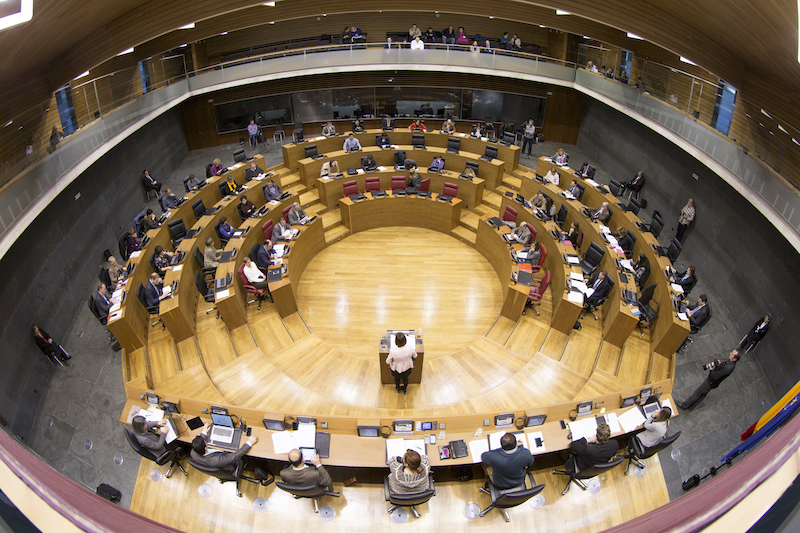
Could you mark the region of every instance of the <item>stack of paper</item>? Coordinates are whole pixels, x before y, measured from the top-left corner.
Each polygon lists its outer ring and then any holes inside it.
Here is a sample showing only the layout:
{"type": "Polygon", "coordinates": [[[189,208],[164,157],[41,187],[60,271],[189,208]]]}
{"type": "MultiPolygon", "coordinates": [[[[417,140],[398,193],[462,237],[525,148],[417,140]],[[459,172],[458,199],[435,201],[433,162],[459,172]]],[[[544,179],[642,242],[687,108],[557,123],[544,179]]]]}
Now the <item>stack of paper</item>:
{"type": "Polygon", "coordinates": [[[288,453],[293,449],[304,447],[315,448],[316,425],[312,423],[299,423],[297,431],[281,431],[272,433],[271,435],[273,442],[274,453],[279,454],[288,453]]]}
{"type": "Polygon", "coordinates": [[[584,278],[582,274],[576,273],[571,271],[569,275],[571,280],[573,280],[583,282],[584,278]]]}
{"type": "Polygon", "coordinates": [[[623,268],[632,272],[634,271],[633,266],[630,260],[626,259],[620,259],[619,262],[620,264],[623,268]]]}
{"type": "Polygon", "coordinates": [[[594,180],[590,178],[585,178],[585,181],[594,187],[596,187],[600,184],[594,180]]]}
{"type": "Polygon", "coordinates": [[[618,421],[623,431],[627,433],[631,432],[634,430],[646,420],[637,405],[630,409],[618,417],[618,421]]]}
{"type": "Polygon", "coordinates": [[[572,442],[585,438],[588,440],[591,436],[596,436],[597,430],[597,423],[595,417],[591,416],[586,417],[569,423],[569,428],[572,434],[572,442]]]}
{"type": "Polygon", "coordinates": [[[484,452],[489,451],[489,444],[487,439],[483,438],[475,440],[469,442],[469,447],[471,455],[472,460],[475,464],[481,462],[481,456],[484,452]]]}
{"type": "Polygon", "coordinates": [[[385,171],[386,169],[386,167],[382,166],[378,166],[377,169],[379,171],[385,171]]]}
{"type": "Polygon", "coordinates": [[[580,264],[580,261],[578,257],[570,255],[569,254],[566,258],[568,263],[571,264],[580,264]]]}
{"type": "Polygon", "coordinates": [[[583,295],[581,292],[577,291],[570,291],[568,294],[568,301],[571,302],[581,305],[583,305],[584,300],[583,295]]]}
{"type": "Polygon", "coordinates": [[[680,285],[673,283],[671,283],[671,287],[673,291],[679,294],[683,294],[683,287],[680,285]]]}

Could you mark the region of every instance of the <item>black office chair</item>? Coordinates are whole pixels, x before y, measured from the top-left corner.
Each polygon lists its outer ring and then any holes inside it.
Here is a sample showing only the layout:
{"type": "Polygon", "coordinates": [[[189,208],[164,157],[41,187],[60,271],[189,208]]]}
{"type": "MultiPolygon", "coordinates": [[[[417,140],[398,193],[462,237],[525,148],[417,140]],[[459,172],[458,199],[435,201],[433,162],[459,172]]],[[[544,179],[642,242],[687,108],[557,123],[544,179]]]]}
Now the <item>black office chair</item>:
{"type": "MultiPolygon", "coordinates": [[[[136,290],[136,295],[139,300],[151,316],[159,314],[159,306],[151,307],[147,307],[144,298],[144,287],[142,283],[139,283],[136,290]]],[[[154,327],[157,323],[162,323],[162,332],[165,328],[165,326],[160,318],[152,323],[150,327],[154,327]]]]}
{"type": "Polygon", "coordinates": [[[244,475],[244,459],[240,459],[236,464],[233,469],[218,469],[199,464],[189,458],[188,462],[192,467],[202,472],[217,478],[221,484],[230,481],[234,481],[236,485],[236,495],[241,498],[240,483],[242,479],[246,480],[253,483],[267,486],[274,481],[274,476],[269,472],[264,470],[259,467],[255,467],[254,471],[258,479],[249,477],[244,475]]]}
{"type": "Polygon", "coordinates": [[[663,220],[660,214],[657,210],[654,210],[652,218],[650,224],[636,223],[637,227],[641,230],[653,234],[654,237],[658,238],[663,228],[663,220]]]}
{"type": "MultiPolygon", "coordinates": [[[[214,288],[215,282],[213,278],[209,281],[205,280],[200,271],[195,271],[194,281],[196,286],[201,295],[207,303],[214,303],[215,299],[215,292],[214,288]]],[[[217,311],[216,316],[218,320],[220,316],[216,306],[207,310],[205,314],[207,314],[213,311],[217,311]]]]}
{"type": "Polygon", "coordinates": [[[113,289],[109,274],[107,268],[100,266],[97,275],[100,281],[105,284],[108,289],[113,291],[113,289]]]}
{"type": "Polygon", "coordinates": [[[218,209],[214,208],[206,209],[202,200],[203,199],[197,199],[192,205],[192,209],[195,216],[198,219],[205,215],[212,215],[216,213],[218,209]]]}
{"type": "Polygon", "coordinates": [[[149,262],[154,271],[159,274],[159,276],[163,278],[165,275],[165,271],[158,268],[155,262],[155,261],[156,254],[154,250],[149,257],[149,262]]]}
{"type": "Polygon", "coordinates": [[[200,276],[213,279],[216,273],[216,267],[204,267],[205,259],[203,253],[201,253],[198,246],[195,246],[193,253],[194,258],[197,265],[199,269],[198,273],[202,273],[200,276]]]}
{"type": "Polygon", "coordinates": [[[404,167],[404,162],[406,157],[405,150],[398,150],[395,152],[394,159],[394,165],[396,170],[400,167],[404,167]]]}
{"type": "Polygon", "coordinates": [[[501,143],[508,146],[515,145],[517,137],[513,131],[504,131],[503,136],[501,143]]]}
{"type": "Polygon", "coordinates": [[[527,501],[541,492],[545,486],[544,484],[536,485],[534,478],[532,473],[526,471],[530,486],[529,488],[524,481],[520,486],[509,489],[501,489],[496,486],[488,475],[486,476],[485,487],[481,487],[479,491],[489,495],[491,499],[491,504],[486,508],[480,512],[479,516],[482,517],[488,513],[491,509],[496,508],[502,511],[506,522],[511,522],[507,509],[517,506],[527,501]]]}
{"type": "Polygon", "coordinates": [[[589,479],[600,475],[621,464],[625,459],[624,457],[614,458],[607,463],[599,463],[581,471],[578,467],[574,456],[570,456],[567,461],[566,470],[553,470],[552,473],[556,475],[564,475],[571,476],[565,487],[561,495],[566,495],[573,481],[585,491],[588,486],[581,480],[589,479]]]}
{"type": "Polygon", "coordinates": [[[389,484],[389,475],[385,476],[384,481],[384,491],[385,501],[389,502],[392,506],[386,511],[390,514],[398,507],[410,507],[415,517],[419,518],[420,516],[416,508],[417,505],[421,505],[429,501],[435,494],[435,490],[433,476],[429,471],[429,489],[416,493],[400,494],[391,492],[389,484]]]}
{"type": "Polygon", "coordinates": [[[452,137],[449,137],[446,149],[447,153],[459,154],[460,149],[460,139],[452,137]]]}
{"type": "Polygon", "coordinates": [[[601,299],[593,305],[585,304],[584,308],[579,318],[579,320],[583,319],[586,315],[586,314],[590,314],[594,319],[594,320],[598,320],[598,318],[593,311],[597,310],[612,295],[614,290],[615,282],[612,276],[608,274],[607,278],[611,286],[611,287],[607,295],[601,299]]]}
{"type": "Polygon", "coordinates": [[[466,178],[465,173],[468,168],[471,168],[476,178],[478,175],[479,167],[479,163],[474,161],[466,161],[465,165],[465,169],[459,177],[466,178]]]}
{"type": "Polygon", "coordinates": [[[180,449],[176,450],[168,450],[157,457],[152,451],[142,446],[130,430],[124,429],[126,439],[131,447],[141,456],[146,459],[151,460],[160,466],[171,463],[165,476],[167,479],[171,476],[173,468],[177,466],[186,477],[188,474],[180,463],[182,456],[182,452],[180,449]]]}
{"type": "Polygon", "coordinates": [[[317,148],[317,144],[312,144],[314,145],[309,145],[304,148],[304,153],[306,158],[313,157],[318,155],[317,148]]]}
{"type": "Polygon", "coordinates": [[[176,220],[170,221],[168,224],[169,231],[173,248],[176,249],[179,245],[182,240],[187,236],[187,230],[181,217],[176,220]]]}
{"type": "Polygon", "coordinates": [[[224,237],[221,233],[220,230],[221,222],[218,221],[215,225],[215,230],[217,234],[220,239],[221,245],[224,248],[227,244],[229,239],[224,237]]]}
{"type": "Polygon", "coordinates": [[[478,159],[486,161],[491,161],[497,158],[498,152],[498,147],[491,145],[487,145],[485,149],[485,154],[478,159]]]}
{"type": "MultiPolygon", "coordinates": [[[[710,303],[706,302],[707,313],[707,317],[702,323],[695,325],[690,325],[690,333],[695,334],[699,333],[702,329],[708,322],[712,316],[712,309],[710,303]]],[[[693,339],[691,336],[687,336],[677,351],[683,351],[688,345],[693,343],[693,339]]]]}
{"type": "Polygon", "coordinates": [[[418,134],[414,133],[416,134],[412,134],[412,146],[416,149],[425,149],[425,139],[424,134],[418,134]]]}
{"type": "MultiPolygon", "coordinates": [[[[231,193],[227,185],[227,181],[226,179],[221,181],[218,185],[219,190],[221,195],[223,198],[231,195],[236,193],[231,193]]],[[[237,186],[238,188],[238,184],[236,184],[237,186]]]]}
{"type": "Polygon", "coordinates": [[[652,299],[657,283],[651,283],[644,288],[638,300],[638,306],[640,313],[638,325],[643,338],[645,334],[643,328],[646,325],[649,329],[652,323],[658,318],[659,306],[658,302],[652,299]]]}
{"type": "Polygon", "coordinates": [[[313,499],[314,505],[314,512],[319,514],[319,498],[326,495],[330,496],[339,497],[341,493],[325,491],[326,490],[315,485],[307,486],[292,485],[284,482],[275,482],[277,487],[291,494],[295,499],[304,498],[309,498],[313,499]]]}
{"type": "MultiPolygon", "coordinates": [[[[97,319],[103,326],[107,326],[108,317],[101,314],[96,305],[94,300],[94,296],[93,294],[88,297],[88,301],[87,305],[90,311],[97,319]]],[[[114,337],[106,327],[106,332],[108,335],[108,340],[113,343],[116,339],[114,337]]]]}
{"type": "Polygon", "coordinates": [[[640,460],[649,458],[672,445],[681,435],[681,431],[679,431],[670,436],[665,436],[663,440],[655,446],[647,448],[644,447],[635,435],[630,436],[627,443],[627,454],[622,457],[628,460],[624,475],[628,475],[631,464],[635,463],[638,468],[644,470],[645,466],[640,460]]]}
{"type": "Polygon", "coordinates": [[[575,196],[577,200],[581,200],[585,192],[585,186],[581,183],[576,180],[576,185],[579,190],[579,194],[575,195],[575,196]]]}
{"type": "Polygon", "coordinates": [[[673,264],[682,250],[682,246],[679,240],[673,238],[668,248],[652,245],[652,249],[662,257],[667,257],[673,264]]]}
{"type": "Polygon", "coordinates": [[[596,171],[595,167],[591,166],[593,165],[588,165],[588,166],[585,173],[585,177],[591,179],[593,179],[595,175],[596,171]]]}
{"type": "Polygon", "coordinates": [[[641,208],[641,204],[635,199],[630,199],[627,207],[620,203],[616,204],[618,208],[622,209],[623,211],[627,211],[631,212],[637,216],[641,208]]]}
{"type": "Polygon", "coordinates": [[[605,254],[605,249],[601,246],[594,242],[591,242],[589,247],[581,258],[580,266],[584,275],[587,276],[593,274],[600,264],[605,254]]]}
{"type": "Polygon", "coordinates": [[[237,163],[242,162],[247,160],[247,157],[244,148],[240,148],[240,149],[234,151],[233,153],[234,163],[237,163]]]}
{"type": "Polygon", "coordinates": [[[567,215],[567,208],[565,204],[562,204],[556,216],[555,221],[559,228],[563,228],[564,223],[567,215]]]}
{"type": "Polygon", "coordinates": [[[636,194],[636,199],[638,199],[641,191],[645,182],[644,175],[641,180],[635,185],[629,186],[625,188],[630,191],[628,197],[630,201],[634,193],[636,194]]]}
{"type": "Polygon", "coordinates": [[[609,183],[609,189],[612,195],[617,196],[619,196],[621,191],[622,191],[622,186],[621,182],[617,181],[618,180],[611,179],[609,183]]]}

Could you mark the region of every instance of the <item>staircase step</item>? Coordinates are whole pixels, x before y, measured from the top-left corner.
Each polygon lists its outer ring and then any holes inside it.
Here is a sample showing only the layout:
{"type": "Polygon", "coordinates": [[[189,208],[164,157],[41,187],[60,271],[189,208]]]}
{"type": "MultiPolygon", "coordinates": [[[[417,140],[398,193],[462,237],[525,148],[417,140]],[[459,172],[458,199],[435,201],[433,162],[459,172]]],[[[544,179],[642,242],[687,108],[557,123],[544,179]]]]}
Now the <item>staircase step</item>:
{"type": "Polygon", "coordinates": [[[304,192],[300,194],[299,201],[302,207],[306,207],[319,201],[319,189],[312,189],[312,190],[304,192]]]}
{"type": "Polygon", "coordinates": [[[499,209],[502,203],[502,196],[494,192],[484,192],[482,202],[496,209],[499,209]]]}
{"type": "Polygon", "coordinates": [[[342,225],[338,225],[324,232],[325,240],[326,244],[330,244],[343,238],[347,236],[351,232],[348,228],[342,225]]]}
{"type": "Polygon", "coordinates": [[[496,191],[499,195],[503,196],[508,192],[514,193],[518,192],[518,191],[507,186],[503,185],[499,185],[496,189],[496,191]]]}
{"type": "Polygon", "coordinates": [[[468,244],[474,246],[476,241],[477,233],[463,226],[456,226],[451,232],[455,237],[468,244]]]}
{"type": "Polygon", "coordinates": [[[298,173],[292,173],[287,175],[280,178],[280,183],[282,188],[290,186],[301,181],[298,173]]]}
{"type": "Polygon", "coordinates": [[[334,209],[324,212],[322,215],[322,219],[323,229],[326,231],[335,227],[341,225],[341,214],[340,209],[334,209]]]}
{"type": "Polygon", "coordinates": [[[499,210],[491,207],[485,204],[481,204],[475,207],[475,211],[481,215],[487,214],[491,216],[491,217],[495,217],[499,216],[499,210]]]}
{"type": "Polygon", "coordinates": [[[510,176],[506,174],[503,177],[502,184],[508,187],[513,190],[518,191],[521,187],[522,183],[522,179],[518,177],[510,176]]]}
{"type": "Polygon", "coordinates": [[[472,212],[468,211],[463,211],[460,220],[460,224],[474,232],[477,232],[478,225],[480,221],[480,217],[476,214],[472,212]]]}

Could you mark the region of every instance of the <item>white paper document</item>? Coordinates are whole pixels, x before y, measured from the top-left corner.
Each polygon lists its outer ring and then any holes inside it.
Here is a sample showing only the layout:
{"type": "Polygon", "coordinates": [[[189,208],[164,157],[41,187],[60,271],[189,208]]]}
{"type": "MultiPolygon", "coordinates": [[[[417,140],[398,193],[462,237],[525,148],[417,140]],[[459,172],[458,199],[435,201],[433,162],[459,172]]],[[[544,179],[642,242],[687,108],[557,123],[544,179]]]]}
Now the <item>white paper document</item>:
{"type": "Polygon", "coordinates": [[[526,434],[528,442],[530,445],[529,450],[533,453],[542,453],[546,452],[543,434],[540,430],[536,432],[531,432],[526,434]],[[535,439],[539,439],[540,445],[537,445],[537,440],[535,439]]]}
{"type": "Polygon", "coordinates": [[[568,264],[580,264],[580,261],[578,257],[569,255],[567,256],[566,256],[568,264]]]}
{"type": "Polygon", "coordinates": [[[621,266],[625,269],[629,271],[634,272],[633,266],[630,260],[626,259],[620,259],[619,262],[621,266]]]}
{"type": "Polygon", "coordinates": [[[607,414],[602,415],[610,429],[612,434],[621,432],[621,428],[616,413],[612,412],[607,414]]]}
{"type": "Polygon", "coordinates": [[[181,264],[172,267],[173,272],[177,272],[181,270],[182,270],[183,265],[181,264]]]}
{"type": "MultiPolygon", "coordinates": [[[[506,433],[506,431],[500,431],[498,432],[490,433],[488,436],[489,449],[493,450],[501,448],[501,439],[506,433]]],[[[526,436],[523,432],[514,432],[514,434],[517,439],[517,445],[521,445],[528,449],[528,444],[526,436]]]]}
{"type": "Polygon", "coordinates": [[[596,187],[600,184],[599,183],[590,178],[585,178],[585,181],[594,187],[596,187]]]}
{"type": "Polygon", "coordinates": [[[477,463],[481,462],[481,456],[484,452],[489,451],[489,444],[487,438],[480,438],[480,439],[469,441],[469,448],[473,463],[477,463]]]}
{"type": "Polygon", "coordinates": [[[575,280],[571,280],[571,285],[573,289],[585,294],[586,293],[588,288],[586,284],[582,281],[575,280]]]}
{"type": "Polygon", "coordinates": [[[316,425],[312,423],[299,423],[297,431],[283,431],[275,432],[271,435],[273,443],[274,453],[278,454],[289,453],[292,449],[304,447],[315,448],[315,441],[316,425]]]}
{"type": "Polygon", "coordinates": [[[287,245],[283,244],[277,244],[273,246],[275,252],[278,257],[282,257],[286,254],[287,245]]]}
{"type": "Polygon", "coordinates": [[[421,455],[425,455],[426,449],[424,439],[420,438],[421,439],[388,439],[386,442],[386,448],[387,464],[388,462],[388,458],[395,457],[402,457],[409,449],[417,452],[421,455]]]}
{"type": "Polygon", "coordinates": [[[662,401],[661,402],[662,409],[664,407],[668,407],[674,414],[675,410],[669,399],[666,399],[662,401]]]}
{"type": "Polygon", "coordinates": [[[162,294],[166,296],[171,294],[172,290],[172,286],[170,285],[165,285],[162,290],[162,294]]]}
{"type": "Polygon", "coordinates": [[[227,297],[230,296],[230,291],[229,289],[225,289],[225,290],[217,292],[215,298],[218,301],[227,297]]]}
{"type": "Polygon", "coordinates": [[[366,172],[362,169],[358,169],[356,170],[357,174],[363,174],[366,172]]]}
{"type": "Polygon", "coordinates": [[[569,273],[571,280],[583,282],[584,278],[581,274],[573,272],[569,273]]]}
{"type": "Polygon", "coordinates": [[[634,430],[646,420],[638,407],[634,406],[618,417],[618,421],[623,431],[627,433],[631,432],[634,430]]]}
{"type": "Polygon", "coordinates": [[[575,196],[570,192],[565,190],[565,191],[562,192],[562,195],[566,198],[570,200],[574,200],[575,198],[575,196]]]}
{"type": "Polygon", "coordinates": [[[568,301],[579,304],[579,305],[583,305],[584,298],[582,293],[578,291],[570,291],[568,294],[568,301]]]}
{"type": "Polygon", "coordinates": [[[129,259],[132,259],[138,257],[143,252],[139,251],[134,251],[129,255],[129,259]]]}
{"type": "Polygon", "coordinates": [[[576,441],[586,437],[587,441],[591,437],[596,435],[597,431],[597,423],[594,416],[589,416],[569,423],[569,428],[572,434],[572,442],[576,441]]]}
{"type": "Polygon", "coordinates": [[[673,291],[679,294],[683,294],[683,287],[680,285],[673,283],[671,283],[671,287],[673,291]]]}
{"type": "Polygon", "coordinates": [[[386,167],[382,166],[378,166],[377,169],[379,171],[385,171],[386,169],[386,167]]]}
{"type": "Polygon", "coordinates": [[[689,319],[688,315],[686,313],[680,312],[678,313],[677,314],[678,318],[683,321],[688,321],[689,319]]]}

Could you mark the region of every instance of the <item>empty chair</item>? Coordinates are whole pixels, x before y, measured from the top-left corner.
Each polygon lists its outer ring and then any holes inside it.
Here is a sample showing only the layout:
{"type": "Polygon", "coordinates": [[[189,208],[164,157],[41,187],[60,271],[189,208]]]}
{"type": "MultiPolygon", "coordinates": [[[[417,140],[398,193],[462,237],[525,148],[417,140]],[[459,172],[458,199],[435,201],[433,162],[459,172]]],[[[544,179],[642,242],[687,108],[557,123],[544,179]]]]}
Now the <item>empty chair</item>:
{"type": "Polygon", "coordinates": [[[605,254],[605,249],[601,246],[594,242],[592,242],[587,250],[583,255],[581,259],[580,266],[585,277],[591,275],[599,266],[605,254]]]}
{"type": "Polygon", "coordinates": [[[377,191],[381,190],[380,183],[380,178],[376,176],[371,177],[367,177],[365,180],[365,192],[377,191]]]}
{"type": "Polygon", "coordinates": [[[261,479],[251,478],[243,475],[244,469],[244,459],[240,459],[231,471],[229,468],[219,469],[199,464],[189,458],[188,462],[191,466],[199,471],[217,478],[220,483],[234,481],[236,486],[236,495],[241,498],[240,483],[242,479],[265,486],[268,485],[274,481],[274,476],[262,470],[258,467],[255,468],[256,474],[261,479]]]}
{"type": "Polygon", "coordinates": [[[108,270],[106,267],[100,266],[98,272],[98,278],[101,282],[105,284],[108,289],[113,292],[114,287],[112,285],[108,270]]]}
{"type": "Polygon", "coordinates": [[[198,199],[192,204],[192,208],[193,212],[198,219],[205,215],[211,215],[215,214],[217,210],[214,208],[206,209],[202,200],[203,199],[198,199]]]}
{"type": "Polygon", "coordinates": [[[619,465],[625,460],[624,457],[614,458],[610,462],[594,464],[590,468],[582,470],[579,469],[572,455],[568,460],[566,471],[554,470],[552,473],[570,476],[562,495],[566,495],[573,481],[585,491],[587,487],[582,480],[592,478],[600,475],[619,465]]]}
{"type": "Polygon", "coordinates": [[[234,151],[233,153],[234,163],[238,163],[241,162],[246,161],[247,157],[244,148],[240,148],[240,149],[234,151]]]}
{"type": "Polygon", "coordinates": [[[250,304],[254,302],[258,302],[258,310],[261,310],[261,304],[264,299],[268,299],[272,302],[272,297],[267,288],[260,289],[250,285],[243,271],[246,264],[242,263],[238,267],[237,271],[246,293],[255,295],[257,299],[248,301],[245,303],[250,304]]]}
{"type": "Polygon", "coordinates": [[[384,491],[385,501],[389,502],[392,506],[386,511],[391,514],[397,507],[410,507],[415,517],[419,518],[420,516],[416,508],[417,505],[421,505],[429,501],[435,494],[435,488],[432,473],[429,473],[429,489],[415,493],[405,493],[401,494],[392,492],[389,485],[389,475],[384,477],[384,491]]]}
{"type": "Polygon", "coordinates": [[[412,146],[416,149],[425,149],[425,139],[424,134],[420,134],[414,133],[412,136],[412,146]]]}
{"type": "Polygon", "coordinates": [[[464,177],[467,175],[465,174],[467,169],[472,169],[472,171],[477,178],[478,174],[479,168],[479,163],[474,161],[466,161],[465,167],[465,171],[460,175],[460,177],[464,177]]]}
{"type": "MultiPolygon", "coordinates": [[[[206,281],[200,271],[195,272],[194,280],[196,287],[203,298],[207,303],[214,303],[215,299],[215,292],[214,288],[215,280],[213,279],[206,281]]],[[[206,314],[207,314],[218,309],[214,306],[213,308],[206,310],[206,314]]],[[[219,312],[217,311],[216,319],[219,319],[219,312]]]]}
{"type": "Polygon", "coordinates": [[[274,142],[282,142],[284,138],[285,134],[285,129],[283,124],[282,123],[275,126],[275,129],[273,134],[273,138],[274,142]]]}
{"type": "Polygon", "coordinates": [[[318,145],[314,144],[313,145],[309,145],[304,148],[305,158],[312,157],[318,155],[317,150],[317,146],[318,145]]]}
{"type": "Polygon", "coordinates": [[[485,516],[491,509],[496,508],[502,511],[506,522],[510,522],[510,518],[507,509],[517,506],[527,501],[541,492],[545,486],[544,484],[536,485],[532,472],[527,472],[528,483],[523,482],[520,486],[509,490],[504,490],[497,487],[493,482],[489,475],[486,476],[485,488],[480,488],[479,491],[489,495],[491,499],[491,504],[479,513],[481,517],[485,516]]]}
{"type": "Polygon", "coordinates": [[[187,233],[183,220],[181,218],[169,222],[168,226],[173,247],[173,248],[177,248],[181,241],[186,237],[187,233]]]}
{"type": "Polygon", "coordinates": [[[395,169],[401,168],[405,168],[404,166],[405,158],[406,160],[405,150],[397,150],[394,155],[394,163],[395,169]]]}
{"type": "Polygon", "coordinates": [[[395,191],[398,190],[406,190],[406,180],[405,176],[391,176],[391,190],[395,191]]]}
{"type": "Polygon", "coordinates": [[[566,218],[567,214],[567,209],[566,205],[562,203],[556,216],[555,219],[556,224],[561,228],[562,228],[566,218]]]}
{"type": "Polygon", "coordinates": [[[619,181],[612,179],[611,178],[609,185],[609,189],[612,195],[617,196],[619,196],[622,189],[622,185],[619,181]]]}
{"type": "Polygon", "coordinates": [[[450,197],[457,198],[458,190],[458,185],[449,182],[445,182],[443,188],[443,194],[450,197]]]}
{"type": "Polygon", "coordinates": [[[663,220],[658,210],[654,210],[652,218],[650,224],[638,223],[636,224],[639,229],[643,231],[652,233],[657,239],[663,227],[663,220]],[[657,221],[658,225],[654,225],[657,221]]]}
{"type": "Polygon", "coordinates": [[[130,430],[126,428],[124,430],[126,438],[129,444],[138,454],[144,458],[152,461],[161,466],[169,463],[170,465],[165,476],[167,479],[171,476],[173,468],[177,466],[184,475],[188,476],[188,474],[179,461],[183,457],[179,450],[169,450],[157,456],[150,450],[142,446],[130,430]]]}
{"type": "Polygon", "coordinates": [[[516,222],[517,216],[517,210],[510,206],[507,206],[505,211],[502,217],[503,221],[516,222]]]}
{"type": "Polygon", "coordinates": [[[618,204],[618,206],[625,211],[631,212],[637,216],[641,208],[641,204],[635,199],[630,199],[627,206],[622,206],[622,204],[618,204]]]}
{"type": "Polygon", "coordinates": [[[449,137],[446,149],[447,153],[452,153],[457,154],[460,150],[460,139],[452,137],[449,137]]]}
{"type": "Polygon", "coordinates": [[[293,141],[297,143],[303,142],[304,138],[304,131],[302,125],[298,127],[295,127],[292,133],[293,137],[293,141]]]}
{"type": "Polygon", "coordinates": [[[484,155],[479,158],[482,160],[487,161],[491,161],[497,158],[498,150],[497,146],[487,145],[485,151],[484,155]]]}
{"type": "Polygon", "coordinates": [[[645,334],[642,326],[647,326],[649,328],[654,321],[658,318],[659,305],[657,301],[652,299],[657,283],[651,283],[644,288],[638,299],[638,306],[640,313],[638,325],[643,338],[645,334]]]}
{"type": "Polygon", "coordinates": [[[291,494],[295,499],[302,498],[311,498],[314,502],[314,512],[319,513],[319,506],[318,502],[319,498],[326,495],[330,496],[339,497],[340,494],[336,492],[329,492],[324,489],[314,485],[307,486],[291,485],[287,483],[280,482],[276,482],[277,487],[291,494]]]}
{"type": "Polygon", "coordinates": [[[655,446],[645,448],[635,435],[630,436],[627,443],[627,454],[622,457],[629,460],[626,466],[625,475],[628,475],[631,464],[634,463],[641,469],[645,469],[645,465],[640,460],[649,458],[672,445],[681,435],[681,431],[679,431],[670,436],[665,436],[664,439],[655,446]]]}
{"type": "MultiPolygon", "coordinates": [[[[262,245],[262,244],[259,243],[255,243],[251,248],[248,253],[248,258],[255,263],[257,260],[257,256],[258,252],[262,245]]],[[[264,271],[266,270],[262,267],[257,267],[261,270],[264,271]]]]}
{"type": "Polygon", "coordinates": [[[262,233],[264,237],[265,241],[271,239],[274,223],[272,220],[267,220],[262,226],[262,233]]]}
{"type": "Polygon", "coordinates": [[[205,267],[204,264],[205,260],[204,255],[200,250],[198,246],[195,246],[193,253],[195,261],[199,269],[198,273],[202,273],[202,277],[214,277],[216,272],[216,267],[205,267]]]}
{"type": "Polygon", "coordinates": [[[673,238],[668,248],[653,245],[652,248],[662,257],[666,256],[670,261],[674,263],[682,250],[682,246],[679,240],[673,238]]]}
{"type": "Polygon", "coordinates": [[[585,192],[585,185],[581,183],[576,180],[576,185],[579,190],[580,191],[578,195],[575,195],[575,196],[577,200],[581,200],[585,192]]]}
{"type": "Polygon", "coordinates": [[[540,305],[543,295],[549,284],[551,277],[551,271],[546,271],[543,277],[540,281],[533,277],[531,288],[527,300],[522,313],[524,315],[528,307],[531,307],[537,315],[541,315],[535,306],[540,305]]]}
{"type": "Polygon", "coordinates": [[[510,145],[516,144],[516,134],[512,131],[505,131],[503,134],[503,138],[501,142],[505,144],[510,145]]]}
{"type": "Polygon", "coordinates": [[[351,195],[355,195],[359,194],[357,180],[350,180],[343,183],[343,196],[348,197],[351,195]]]}
{"type": "Polygon", "coordinates": [[[427,192],[429,191],[430,185],[430,178],[426,178],[421,181],[420,187],[417,191],[427,192]]]}

